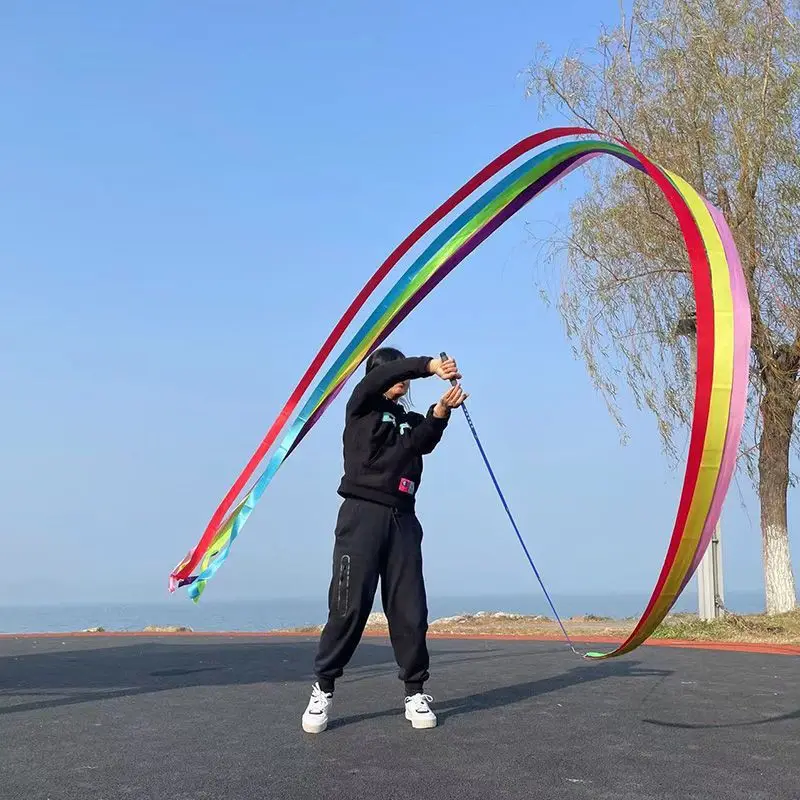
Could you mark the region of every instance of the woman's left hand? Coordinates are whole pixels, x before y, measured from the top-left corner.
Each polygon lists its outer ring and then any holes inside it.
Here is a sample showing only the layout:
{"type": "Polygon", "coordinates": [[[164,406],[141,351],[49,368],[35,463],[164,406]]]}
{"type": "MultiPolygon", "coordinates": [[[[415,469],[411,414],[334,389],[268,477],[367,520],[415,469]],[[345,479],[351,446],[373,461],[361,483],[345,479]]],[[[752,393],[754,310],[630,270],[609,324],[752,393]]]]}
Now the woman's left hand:
{"type": "Polygon", "coordinates": [[[466,400],[469,396],[459,384],[452,387],[445,393],[437,404],[434,409],[434,416],[441,418],[445,418],[449,415],[451,410],[455,409],[463,405],[466,400]]]}

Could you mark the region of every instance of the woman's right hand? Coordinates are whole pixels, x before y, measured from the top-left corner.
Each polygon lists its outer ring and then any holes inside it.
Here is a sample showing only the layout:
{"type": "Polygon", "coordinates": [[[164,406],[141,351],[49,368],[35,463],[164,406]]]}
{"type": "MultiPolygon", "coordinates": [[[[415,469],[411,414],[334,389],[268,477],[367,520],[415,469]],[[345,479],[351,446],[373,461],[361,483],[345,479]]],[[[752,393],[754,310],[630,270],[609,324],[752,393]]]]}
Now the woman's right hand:
{"type": "Polygon", "coordinates": [[[451,410],[455,409],[463,405],[466,400],[469,396],[459,384],[450,388],[442,397],[435,407],[433,413],[437,418],[446,419],[450,414],[451,410]]]}
{"type": "Polygon", "coordinates": [[[436,374],[442,379],[447,381],[460,380],[462,376],[458,370],[456,362],[453,358],[449,357],[445,360],[437,358],[432,359],[429,365],[429,370],[432,374],[436,374]]]}

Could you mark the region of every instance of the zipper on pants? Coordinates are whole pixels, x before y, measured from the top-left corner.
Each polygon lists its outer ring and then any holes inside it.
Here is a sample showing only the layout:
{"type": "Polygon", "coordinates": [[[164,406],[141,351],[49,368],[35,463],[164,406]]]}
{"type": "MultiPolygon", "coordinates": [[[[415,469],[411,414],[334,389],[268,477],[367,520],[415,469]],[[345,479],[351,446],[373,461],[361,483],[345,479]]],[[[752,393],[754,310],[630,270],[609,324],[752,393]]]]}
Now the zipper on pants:
{"type": "Polygon", "coordinates": [[[339,571],[337,589],[337,610],[340,616],[345,616],[349,606],[350,578],[350,570],[351,560],[349,555],[346,554],[341,557],[339,564],[339,571]]]}

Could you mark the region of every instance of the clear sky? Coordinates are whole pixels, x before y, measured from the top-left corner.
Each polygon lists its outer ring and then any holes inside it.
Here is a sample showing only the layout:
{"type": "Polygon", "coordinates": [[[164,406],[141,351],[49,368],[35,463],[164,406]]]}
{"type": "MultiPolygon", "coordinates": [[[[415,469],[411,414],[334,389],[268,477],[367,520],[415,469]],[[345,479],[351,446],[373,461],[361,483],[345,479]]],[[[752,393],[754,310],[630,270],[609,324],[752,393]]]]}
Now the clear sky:
{"type": "MultiPolygon", "coordinates": [[[[0,487],[3,558],[0,603],[164,599],[168,572],[198,538],[212,511],[252,452],[330,328],[371,272],[416,223],[473,172],[514,141],[555,121],[539,119],[519,77],[543,39],[557,52],[593,41],[601,21],[614,22],[617,0],[474,2],[160,2],[44,2],[4,4],[0,26],[0,372],[0,487]]],[[[671,529],[681,480],[664,462],[652,418],[630,412],[631,445],[621,448],[617,431],[565,339],[557,313],[538,299],[537,277],[544,269],[525,229],[564,223],[568,201],[584,188],[579,174],[563,190],[550,191],[468,259],[396,333],[391,342],[413,355],[450,351],[460,359],[476,423],[544,577],[556,592],[647,591],[655,582],[671,529]]],[[[342,397],[279,473],[203,600],[317,595],[326,593],[341,464],[342,397]]],[[[537,591],[462,419],[456,416],[440,450],[428,459],[420,500],[429,593],[439,595],[537,591]]],[[[734,486],[724,519],[726,583],[735,590],[761,587],[758,510],[743,478],[744,509],[734,486]]],[[[443,385],[430,380],[414,388],[419,408],[434,400],[443,385]]]]}

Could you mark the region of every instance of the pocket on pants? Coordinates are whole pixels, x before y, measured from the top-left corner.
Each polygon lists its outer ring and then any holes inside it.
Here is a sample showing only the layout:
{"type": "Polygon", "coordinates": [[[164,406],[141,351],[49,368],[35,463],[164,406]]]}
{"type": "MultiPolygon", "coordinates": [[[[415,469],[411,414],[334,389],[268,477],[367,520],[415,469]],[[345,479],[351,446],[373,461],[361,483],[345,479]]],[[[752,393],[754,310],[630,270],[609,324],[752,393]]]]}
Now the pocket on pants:
{"type": "Polygon", "coordinates": [[[338,564],[337,591],[336,592],[336,607],[337,613],[341,616],[345,616],[349,608],[350,590],[350,574],[351,560],[349,554],[341,555],[338,564]]]}

